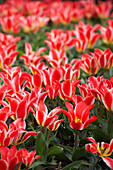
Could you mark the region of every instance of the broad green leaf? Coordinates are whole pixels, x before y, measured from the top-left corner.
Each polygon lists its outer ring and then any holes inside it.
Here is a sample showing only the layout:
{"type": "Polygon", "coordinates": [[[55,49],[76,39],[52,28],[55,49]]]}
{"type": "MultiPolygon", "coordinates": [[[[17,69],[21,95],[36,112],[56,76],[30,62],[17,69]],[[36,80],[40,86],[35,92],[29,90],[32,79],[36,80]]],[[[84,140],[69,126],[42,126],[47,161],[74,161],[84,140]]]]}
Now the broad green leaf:
{"type": "Polygon", "coordinates": [[[50,155],[57,155],[63,153],[63,148],[58,146],[53,146],[49,149],[48,153],[48,157],[50,155]]]}
{"type": "Polygon", "coordinates": [[[93,133],[93,137],[94,137],[96,141],[100,141],[109,142],[110,140],[109,134],[107,134],[104,132],[103,132],[101,128],[87,128],[87,130],[92,132],[93,133]]]}
{"type": "Polygon", "coordinates": [[[78,149],[74,150],[72,157],[72,160],[75,161],[81,159],[85,159],[85,161],[88,157],[89,156],[93,155],[91,153],[86,151],[85,148],[86,147],[79,147],[81,148],[76,148],[78,149]]]}
{"type": "Polygon", "coordinates": [[[48,146],[45,139],[44,135],[41,133],[40,132],[37,136],[36,141],[36,149],[39,155],[41,155],[41,159],[42,161],[46,161],[47,158],[48,146]]]}
{"type": "Polygon", "coordinates": [[[57,130],[54,136],[53,134],[53,136],[49,138],[48,143],[49,145],[51,141],[56,137],[57,133],[57,130]]]}
{"type": "Polygon", "coordinates": [[[82,160],[80,161],[75,161],[72,163],[68,165],[61,169],[64,170],[71,170],[73,168],[80,168],[80,166],[84,165],[88,166],[91,165],[87,162],[82,160]]]}
{"type": "Polygon", "coordinates": [[[37,167],[41,165],[46,165],[46,163],[41,161],[36,161],[38,162],[34,162],[29,168],[29,169],[37,167]]]}

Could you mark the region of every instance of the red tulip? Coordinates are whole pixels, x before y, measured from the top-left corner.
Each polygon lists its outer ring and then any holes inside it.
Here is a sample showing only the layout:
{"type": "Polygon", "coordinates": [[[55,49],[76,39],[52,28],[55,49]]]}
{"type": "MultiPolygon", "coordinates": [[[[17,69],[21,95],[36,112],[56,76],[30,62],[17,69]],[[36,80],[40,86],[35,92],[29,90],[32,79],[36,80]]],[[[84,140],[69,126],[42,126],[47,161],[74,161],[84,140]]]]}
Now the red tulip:
{"type": "Polygon", "coordinates": [[[34,107],[36,111],[36,114],[33,110],[32,108],[31,111],[33,113],[38,124],[43,127],[44,126],[48,126],[52,124],[55,120],[57,116],[58,113],[62,112],[62,109],[60,109],[60,106],[54,109],[48,114],[48,110],[46,106],[43,101],[40,101],[39,105],[38,106],[35,104],[34,103],[34,107]]]}
{"type": "Polygon", "coordinates": [[[34,16],[30,15],[26,17],[22,16],[20,18],[21,26],[23,30],[25,33],[36,32],[38,31],[40,27],[38,21],[38,16],[36,15],[32,15],[34,16]]]}
{"type": "Polygon", "coordinates": [[[90,75],[94,75],[98,73],[99,69],[98,64],[97,66],[97,62],[94,57],[93,57],[88,54],[83,54],[82,56],[81,65],[80,65],[82,70],[86,72],[86,73],[90,75]]]}
{"type": "Polygon", "coordinates": [[[75,107],[75,109],[73,109],[73,105],[68,102],[65,102],[65,104],[68,110],[68,112],[65,110],[63,110],[63,112],[69,119],[70,127],[77,130],[83,130],[85,128],[91,123],[97,119],[97,117],[95,116],[91,116],[93,117],[89,118],[89,112],[94,106],[95,105],[90,105],[88,106],[86,102],[82,101],[78,103],[75,107]]]}
{"type": "Polygon", "coordinates": [[[85,147],[86,151],[94,153],[96,153],[99,157],[103,158],[102,159],[107,165],[108,167],[109,165],[110,169],[113,169],[113,159],[108,157],[112,154],[113,148],[113,138],[110,143],[110,144],[103,142],[100,143],[100,142],[97,143],[92,137],[88,137],[88,141],[89,140],[93,143],[86,144],[85,147]]]}
{"type": "Polygon", "coordinates": [[[26,167],[30,167],[35,160],[41,157],[40,155],[36,155],[35,157],[36,151],[37,150],[29,152],[27,149],[23,148],[23,149],[18,150],[16,154],[16,156],[18,159],[18,161],[24,163],[26,167]]]}
{"type": "Polygon", "coordinates": [[[102,101],[105,106],[107,110],[112,111],[113,111],[113,88],[109,89],[105,86],[102,86],[103,93],[101,93],[102,97],[102,101]],[[109,100],[108,101],[108,99],[109,99],[109,100]]]}
{"type": "Polygon", "coordinates": [[[42,57],[40,55],[47,49],[44,47],[41,48],[37,51],[33,51],[31,45],[30,44],[26,42],[25,45],[25,55],[24,53],[21,57],[20,55],[20,58],[24,59],[25,63],[25,64],[28,68],[30,65],[30,63],[36,66],[37,66],[40,61],[41,61],[42,57]]]}
{"type": "Polygon", "coordinates": [[[48,36],[48,40],[43,41],[46,42],[44,43],[48,45],[50,49],[54,49],[58,51],[62,50],[63,49],[68,50],[70,48],[74,47],[74,39],[76,38],[72,37],[72,35],[71,31],[66,31],[64,32],[63,30],[59,29],[55,29],[50,32],[51,33],[47,32],[46,35],[48,36]]]}
{"type": "Polygon", "coordinates": [[[83,101],[87,103],[87,105],[89,105],[93,104],[95,100],[93,96],[91,94],[89,94],[87,95],[86,96],[84,99],[79,95],[72,95],[72,98],[68,100],[71,100],[75,106],[80,102],[83,101]]]}
{"type": "Polygon", "coordinates": [[[61,49],[59,52],[55,49],[51,49],[49,55],[43,55],[44,59],[46,59],[48,62],[49,63],[51,64],[53,68],[59,67],[63,65],[67,64],[67,62],[68,60],[66,55],[64,49],[61,49]]]}
{"type": "Polygon", "coordinates": [[[113,27],[109,26],[102,27],[101,25],[100,29],[103,42],[109,45],[109,44],[113,44],[113,27]]]}
{"type": "MultiPolygon", "coordinates": [[[[19,164],[18,159],[16,156],[17,151],[16,146],[12,146],[11,149],[10,149],[5,146],[1,146],[0,149],[1,156],[0,163],[0,169],[3,170],[14,170],[15,167],[18,162],[19,164]]],[[[19,165],[18,169],[20,167],[19,165]]]]}
{"type": "Polygon", "coordinates": [[[80,21],[79,24],[79,26],[77,26],[75,25],[76,30],[71,32],[73,32],[73,36],[74,35],[76,36],[75,41],[75,46],[77,50],[78,51],[80,52],[86,50],[84,49],[89,49],[93,47],[98,39],[100,39],[100,35],[99,34],[95,32],[99,27],[100,29],[100,25],[98,25],[98,24],[93,27],[92,28],[91,24],[89,24],[85,25],[84,23],[80,21]]]}
{"type": "Polygon", "coordinates": [[[9,130],[6,123],[2,121],[0,121],[1,125],[0,126],[0,145],[5,146],[13,145],[17,145],[21,143],[22,143],[27,140],[30,136],[37,135],[38,133],[31,131],[28,132],[25,130],[26,126],[25,121],[21,119],[19,119],[13,122],[9,125],[9,130]],[[24,133],[25,133],[23,137],[22,139],[23,132],[24,133]]]}
{"type": "Polygon", "coordinates": [[[45,88],[44,88],[47,93],[48,93],[48,97],[51,99],[54,99],[57,95],[59,87],[57,83],[58,80],[58,83],[61,79],[61,74],[60,70],[56,68],[57,69],[51,69],[50,66],[47,72],[47,70],[43,70],[42,73],[43,73],[43,77],[45,88]]]}
{"type": "Polygon", "coordinates": [[[70,99],[74,93],[75,95],[75,88],[80,82],[80,80],[76,80],[72,82],[69,81],[71,80],[67,80],[61,83],[59,83],[59,89],[58,93],[59,97],[63,100],[67,98],[69,101],[69,97],[70,99]]]}
{"type": "Polygon", "coordinates": [[[105,49],[107,50],[103,51],[99,49],[95,49],[94,53],[91,53],[91,54],[94,58],[100,68],[109,69],[113,66],[113,53],[109,50],[111,49],[105,49]]]}
{"type": "Polygon", "coordinates": [[[24,163],[26,167],[30,167],[33,162],[37,159],[40,158],[40,155],[36,155],[35,157],[36,151],[37,150],[29,152],[28,150],[23,148],[24,149],[17,150],[16,146],[12,146],[9,150],[9,148],[5,146],[0,146],[0,152],[1,156],[0,163],[0,170],[14,170],[16,165],[19,163],[21,163],[17,166],[17,170],[20,170],[22,162],[23,163],[24,163]]]}
{"type": "Polygon", "coordinates": [[[61,79],[65,80],[69,79],[70,81],[74,81],[79,79],[80,75],[80,68],[79,70],[80,60],[78,59],[73,60],[70,64],[65,64],[65,65],[60,67],[62,72],[62,76],[63,78],[61,79]],[[71,63],[73,64],[75,65],[71,65],[71,63]]]}
{"type": "Polygon", "coordinates": [[[0,46],[0,68],[5,68],[5,65],[8,66],[12,65],[16,59],[16,57],[18,53],[19,52],[15,51],[12,50],[14,49],[15,50],[15,45],[13,45],[10,47],[10,51],[9,48],[9,47],[4,46],[0,46]]]}
{"type": "Polygon", "coordinates": [[[19,16],[17,15],[13,15],[11,16],[7,16],[0,19],[0,21],[3,31],[7,33],[18,33],[20,31],[20,27],[19,16]]]}
{"type": "Polygon", "coordinates": [[[90,88],[87,84],[83,83],[81,85],[77,85],[77,87],[78,87],[81,94],[84,99],[89,93],[89,90],[90,88]]]}
{"type": "Polygon", "coordinates": [[[65,120],[66,119],[63,119],[57,120],[58,116],[57,114],[52,124],[48,125],[47,128],[51,131],[56,131],[59,127],[61,122],[65,120]]]}
{"type": "Polygon", "coordinates": [[[30,93],[26,93],[26,94],[23,98],[22,95],[20,99],[19,97],[17,98],[13,98],[9,97],[11,96],[7,97],[7,101],[9,102],[10,108],[10,112],[15,114],[11,117],[15,120],[19,118],[21,118],[25,120],[28,116],[30,107],[36,102],[38,98],[35,93],[36,92],[32,92],[30,95],[30,93]]]}
{"type": "Polygon", "coordinates": [[[112,1],[109,0],[105,2],[101,1],[99,1],[99,5],[96,5],[95,7],[96,13],[99,18],[104,19],[108,18],[110,15],[110,13],[112,9],[112,1]]]}
{"type": "Polygon", "coordinates": [[[21,37],[15,37],[12,35],[10,35],[4,34],[0,32],[0,44],[3,45],[8,46],[13,44],[19,41],[20,41],[21,37]]]}

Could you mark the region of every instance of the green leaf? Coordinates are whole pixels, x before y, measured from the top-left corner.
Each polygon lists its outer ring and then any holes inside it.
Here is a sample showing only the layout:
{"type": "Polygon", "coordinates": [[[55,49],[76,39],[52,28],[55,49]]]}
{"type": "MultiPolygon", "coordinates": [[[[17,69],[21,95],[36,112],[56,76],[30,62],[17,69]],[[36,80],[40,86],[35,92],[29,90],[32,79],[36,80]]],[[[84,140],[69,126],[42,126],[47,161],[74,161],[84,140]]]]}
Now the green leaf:
{"type": "Polygon", "coordinates": [[[57,133],[57,130],[55,134],[55,135],[49,138],[48,143],[49,145],[51,141],[56,137],[57,133]]]}
{"type": "Polygon", "coordinates": [[[39,155],[41,155],[41,160],[45,162],[47,158],[48,146],[45,139],[44,135],[41,133],[40,132],[37,136],[36,141],[36,149],[39,155]]]}
{"type": "Polygon", "coordinates": [[[92,154],[91,153],[86,151],[85,148],[86,147],[82,147],[80,148],[76,148],[78,149],[74,150],[72,157],[72,160],[75,161],[81,159],[86,159],[89,157],[87,156],[92,156],[92,154]]]}
{"type": "Polygon", "coordinates": [[[63,148],[58,146],[53,146],[49,149],[48,156],[51,155],[57,155],[63,153],[63,148]]]}
{"type": "Polygon", "coordinates": [[[109,142],[110,140],[109,134],[107,134],[104,132],[103,132],[101,128],[87,128],[87,130],[92,132],[93,133],[93,137],[94,137],[96,141],[102,141],[109,142]]]}
{"type": "Polygon", "coordinates": [[[46,165],[46,163],[41,161],[36,161],[38,162],[34,162],[28,169],[34,168],[39,166],[42,165],[46,165]]]}
{"type": "MultiPolygon", "coordinates": [[[[109,111],[109,120],[107,124],[107,132],[110,138],[111,134],[111,116],[109,111]]],[[[113,135],[113,127],[112,129],[112,137],[113,135]]],[[[113,114],[113,113],[112,112],[112,114],[113,114]]],[[[113,122],[112,121],[112,123],[113,123],[113,122]]]]}
{"type": "Polygon", "coordinates": [[[71,170],[73,168],[80,168],[80,166],[85,165],[89,166],[90,164],[87,162],[82,160],[80,161],[75,161],[72,163],[68,165],[61,169],[64,170],[71,170]]]}

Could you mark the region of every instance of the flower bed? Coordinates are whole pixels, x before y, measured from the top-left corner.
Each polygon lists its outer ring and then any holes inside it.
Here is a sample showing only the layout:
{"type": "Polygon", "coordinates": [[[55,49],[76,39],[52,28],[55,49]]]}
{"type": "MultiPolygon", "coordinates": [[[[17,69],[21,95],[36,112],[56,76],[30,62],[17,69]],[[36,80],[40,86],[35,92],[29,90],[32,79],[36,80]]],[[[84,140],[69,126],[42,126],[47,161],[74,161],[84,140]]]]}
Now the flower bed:
{"type": "Polygon", "coordinates": [[[56,169],[60,170],[91,169],[113,169],[113,88],[113,6],[112,1],[100,1],[96,4],[93,0],[89,1],[55,1],[48,0],[40,1],[7,0],[6,2],[0,5],[0,23],[1,27],[0,38],[0,125],[0,170],[31,169],[56,169]]]}

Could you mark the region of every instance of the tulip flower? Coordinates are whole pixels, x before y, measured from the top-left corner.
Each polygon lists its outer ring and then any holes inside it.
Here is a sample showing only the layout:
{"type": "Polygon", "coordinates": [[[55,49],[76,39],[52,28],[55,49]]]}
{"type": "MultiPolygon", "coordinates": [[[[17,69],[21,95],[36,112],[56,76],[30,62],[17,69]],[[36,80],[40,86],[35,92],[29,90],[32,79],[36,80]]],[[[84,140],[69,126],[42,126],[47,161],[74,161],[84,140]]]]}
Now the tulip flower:
{"type": "Polygon", "coordinates": [[[91,116],[93,117],[89,118],[89,111],[95,106],[93,105],[86,105],[88,104],[84,101],[82,101],[78,103],[75,107],[75,109],[73,109],[73,105],[68,102],[65,102],[66,108],[67,106],[68,111],[64,110],[63,109],[63,113],[69,118],[70,127],[77,130],[83,130],[85,128],[91,123],[97,119],[97,117],[95,116],[91,116]]]}
{"type": "Polygon", "coordinates": [[[113,44],[113,27],[109,26],[101,27],[103,26],[100,27],[101,35],[102,39],[104,43],[109,44],[107,45],[113,44]]]}
{"type": "Polygon", "coordinates": [[[6,123],[2,121],[0,121],[1,125],[0,126],[0,146],[18,145],[19,144],[24,142],[25,141],[31,136],[37,135],[38,133],[31,131],[28,132],[24,129],[26,128],[26,124],[25,121],[20,118],[20,119],[17,120],[13,122],[9,125],[9,130],[6,123]],[[23,137],[22,139],[23,132],[24,133],[25,133],[23,137]]]}
{"type": "Polygon", "coordinates": [[[85,25],[83,22],[79,22],[79,26],[77,26],[75,25],[76,30],[74,31],[75,30],[71,31],[74,33],[72,34],[76,36],[75,41],[75,46],[77,50],[77,51],[81,52],[85,50],[85,49],[89,49],[93,47],[98,39],[100,39],[100,35],[99,34],[95,32],[99,27],[100,29],[100,25],[98,24],[93,27],[89,24],[85,25]]]}
{"type": "Polygon", "coordinates": [[[105,2],[101,1],[99,1],[99,5],[97,5],[95,6],[96,14],[97,14],[99,18],[104,19],[108,18],[110,15],[110,13],[112,9],[112,1],[109,0],[105,2]]]}
{"type": "Polygon", "coordinates": [[[113,87],[110,89],[109,90],[106,86],[102,86],[103,93],[101,93],[102,97],[102,101],[105,106],[107,110],[112,111],[113,111],[113,87]],[[109,100],[108,101],[108,99],[109,99],[109,100]]]}
{"type": "Polygon", "coordinates": [[[1,18],[0,21],[3,31],[7,33],[18,33],[20,31],[20,27],[19,16],[17,15],[13,15],[11,16],[7,17],[9,16],[1,18]]]}
{"type": "Polygon", "coordinates": [[[81,65],[80,65],[82,70],[88,74],[90,75],[94,75],[98,73],[99,69],[99,68],[96,61],[94,57],[93,57],[88,54],[83,54],[82,56],[81,65]]]}
{"type": "Polygon", "coordinates": [[[58,114],[63,111],[62,110],[61,108],[60,110],[60,106],[54,109],[48,114],[48,110],[46,106],[43,101],[40,101],[39,105],[38,106],[35,104],[33,105],[36,111],[36,113],[32,110],[34,109],[30,109],[32,113],[33,113],[36,120],[38,124],[38,125],[42,126],[42,127],[51,125],[54,121],[55,122],[57,115],[58,114]]]}
{"type": "Polygon", "coordinates": [[[80,82],[80,80],[76,80],[72,82],[70,82],[69,78],[68,80],[61,82],[63,83],[58,83],[59,87],[58,96],[59,94],[59,96],[62,100],[67,99],[69,100],[72,96],[74,93],[75,95],[75,88],[80,82]]]}
{"type": "Polygon", "coordinates": [[[38,18],[37,15],[33,15],[33,16],[30,15],[26,17],[22,16],[20,18],[21,26],[22,28],[25,33],[36,32],[38,31],[40,27],[38,22],[38,18]]]}
{"type": "Polygon", "coordinates": [[[70,81],[74,81],[79,79],[80,75],[80,68],[79,70],[80,60],[78,59],[73,60],[70,64],[64,64],[66,65],[59,67],[61,68],[63,80],[65,80],[69,79],[70,81]],[[70,65],[73,64],[75,65],[70,65]]]}
{"type": "Polygon", "coordinates": [[[16,146],[12,146],[9,150],[9,148],[5,146],[0,146],[0,152],[1,156],[0,163],[0,170],[14,170],[16,165],[19,163],[18,167],[17,165],[17,170],[20,170],[22,162],[24,164],[25,164],[26,167],[30,167],[33,162],[37,159],[40,158],[40,155],[36,155],[35,157],[36,151],[37,150],[29,152],[28,150],[24,148],[19,150],[17,150],[16,146]]]}
{"type": "Polygon", "coordinates": [[[113,65],[113,53],[109,50],[111,49],[105,49],[107,50],[103,51],[99,49],[95,49],[94,53],[91,53],[92,57],[93,56],[99,67],[100,68],[106,69],[110,69],[113,65]]]}
{"type": "Polygon", "coordinates": [[[48,94],[48,97],[51,99],[53,99],[57,96],[59,88],[57,84],[58,83],[53,82],[52,85],[46,85],[45,89],[48,94]]]}
{"type": "Polygon", "coordinates": [[[87,84],[83,83],[81,85],[77,85],[77,87],[78,87],[81,94],[84,99],[89,93],[89,90],[90,88],[87,84]]]}
{"type": "Polygon", "coordinates": [[[39,17],[37,18],[37,22],[38,22],[40,27],[42,27],[46,26],[49,21],[49,17],[46,17],[42,16],[44,17],[39,17]]]}
{"type": "Polygon", "coordinates": [[[26,42],[25,45],[25,54],[21,55],[20,58],[24,59],[25,63],[25,64],[28,68],[30,64],[31,63],[36,66],[37,66],[40,61],[42,58],[40,55],[47,49],[44,47],[41,48],[37,51],[33,51],[31,45],[30,44],[26,42]]]}
{"type": "Polygon", "coordinates": [[[49,55],[43,55],[43,58],[47,60],[49,64],[50,63],[51,64],[53,68],[59,67],[63,65],[67,64],[68,60],[66,55],[64,49],[61,49],[59,52],[55,49],[51,49],[49,55]]]}
{"type": "Polygon", "coordinates": [[[43,70],[42,73],[43,73],[43,77],[45,88],[44,88],[47,93],[48,93],[48,97],[51,99],[54,99],[57,95],[59,87],[57,83],[58,82],[61,80],[61,73],[59,69],[58,68],[54,69],[49,67],[48,72],[47,70],[43,70]]]}
{"type": "Polygon", "coordinates": [[[113,150],[113,138],[110,143],[110,144],[103,142],[98,142],[98,143],[93,139],[95,138],[90,137],[86,138],[93,143],[86,144],[85,147],[86,151],[93,153],[96,153],[99,157],[103,158],[102,159],[107,165],[110,169],[113,169],[113,159],[108,157],[112,154],[113,150]]]}
{"type": "Polygon", "coordinates": [[[0,32],[0,43],[1,45],[5,45],[6,46],[11,45],[19,41],[20,41],[21,37],[15,37],[12,35],[8,35],[0,32]]]}
{"type": "Polygon", "coordinates": [[[48,31],[46,34],[48,38],[49,39],[44,41],[46,45],[47,44],[48,45],[50,49],[57,49],[55,50],[59,51],[63,49],[67,50],[68,49],[74,47],[74,39],[76,38],[72,37],[72,35],[71,31],[66,31],[64,32],[63,30],[59,29],[55,29],[53,30],[49,33],[48,31]]]}
{"type": "MultiPolygon", "coordinates": [[[[17,151],[16,146],[12,146],[10,149],[5,146],[1,146],[0,149],[1,156],[0,163],[0,169],[3,170],[14,170],[15,167],[18,162],[19,164],[18,158],[16,156],[17,151]]],[[[18,168],[19,170],[20,166],[20,164],[18,168]]]]}
{"type": "Polygon", "coordinates": [[[58,119],[58,115],[57,114],[52,124],[48,125],[47,128],[51,131],[56,131],[59,127],[61,122],[65,120],[65,119],[56,120],[58,119]]]}
{"type": "Polygon", "coordinates": [[[73,103],[75,106],[80,102],[83,101],[87,103],[87,105],[89,105],[93,104],[95,100],[93,96],[91,94],[87,94],[85,98],[84,99],[79,95],[72,95],[72,98],[70,99],[73,103]]]}
{"type": "Polygon", "coordinates": [[[6,98],[9,103],[10,108],[10,112],[15,114],[12,116],[11,115],[12,119],[17,120],[19,118],[21,118],[25,120],[28,116],[30,107],[32,106],[32,104],[36,102],[38,98],[35,94],[34,92],[30,94],[28,93],[22,98],[21,99],[17,98],[12,98],[9,96],[6,98]]]}
{"type": "Polygon", "coordinates": [[[97,78],[93,76],[91,76],[89,77],[87,82],[89,83],[89,88],[90,86],[89,90],[91,94],[95,97],[95,99],[102,101],[102,94],[103,96],[106,92],[105,88],[108,88],[110,90],[112,87],[112,83],[108,80],[103,78],[103,76],[100,77],[99,75],[97,78]]]}
{"type": "Polygon", "coordinates": [[[12,46],[10,49],[5,46],[0,46],[0,68],[5,68],[5,65],[8,66],[12,65],[16,59],[16,57],[18,53],[18,51],[14,51],[13,52],[13,47],[14,49],[15,50],[15,46],[12,46]]]}
{"type": "Polygon", "coordinates": [[[81,1],[81,5],[82,4],[84,8],[83,7],[84,11],[84,14],[86,17],[88,19],[93,17],[95,13],[95,5],[94,0],[89,0],[91,1],[87,0],[85,1],[81,1]]]}
{"type": "Polygon", "coordinates": [[[29,152],[27,149],[23,148],[19,150],[18,150],[16,154],[16,156],[18,159],[18,161],[23,163],[23,165],[24,163],[26,167],[30,167],[35,160],[40,158],[42,156],[38,155],[35,156],[36,152],[36,150],[34,151],[29,152]]]}

